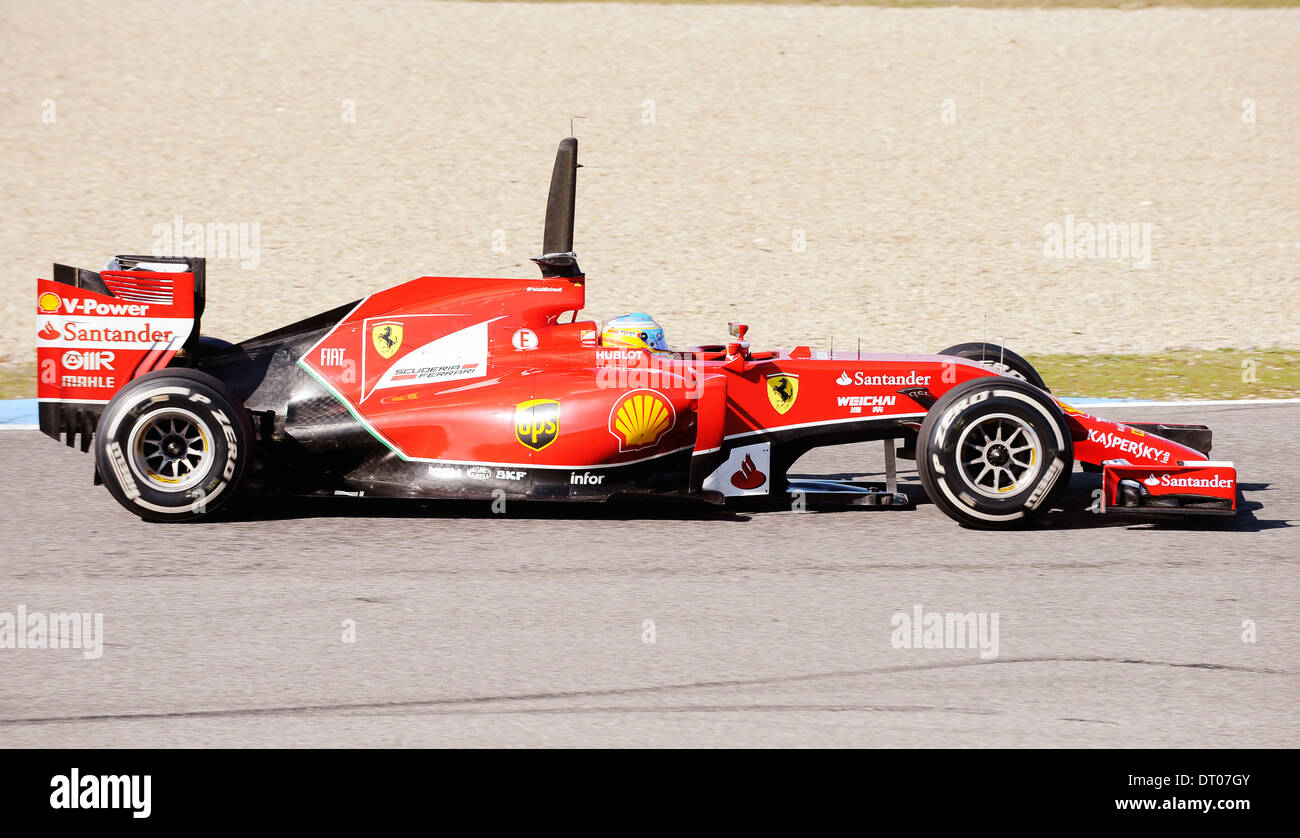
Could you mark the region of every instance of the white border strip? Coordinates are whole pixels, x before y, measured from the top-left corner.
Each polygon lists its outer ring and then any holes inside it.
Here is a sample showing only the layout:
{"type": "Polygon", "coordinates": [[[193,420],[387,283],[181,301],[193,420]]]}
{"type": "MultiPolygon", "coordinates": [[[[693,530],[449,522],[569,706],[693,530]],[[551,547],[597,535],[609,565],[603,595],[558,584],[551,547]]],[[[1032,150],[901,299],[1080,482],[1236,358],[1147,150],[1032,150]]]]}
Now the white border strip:
{"type": "Polygon", "coordinates": [[[1064,397],[1059,399],[1070,406],[1102,408],[1149,407],[1212,406],[1275,405],[1300,403],[1300,398],[1260,399],[1189,400],[1177,401],[1142,401],[1110,400],[1100,401],[1093,399],[1064,397]]]}
{"type": "Polygon", "coordinates": [[[926,417],[926,413],[907,413],[903,414],[888,414],[857,416],[846,418],[816,421],[756,429],[724,436],[724,441],[754,436],[767,435],[788,430],[853,423],[914,419],[926,417]]]}

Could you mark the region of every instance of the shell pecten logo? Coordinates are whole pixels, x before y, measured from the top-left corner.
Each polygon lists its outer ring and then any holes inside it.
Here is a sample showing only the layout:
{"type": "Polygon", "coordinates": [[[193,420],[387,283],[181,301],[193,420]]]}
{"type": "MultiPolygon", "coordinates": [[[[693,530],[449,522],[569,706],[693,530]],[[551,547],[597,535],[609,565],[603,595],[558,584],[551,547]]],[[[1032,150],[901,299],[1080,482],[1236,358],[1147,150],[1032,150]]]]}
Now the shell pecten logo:
{"type": "Polygon", "coordinates": [[[38,296],[38,307],[42,313],[50,313],[57,312],[60,308],[62,304],[61,298],[52,292],[44,292],[38,296]]]}
{"type": "Polygon", "coordinates": [[[655,390],[642,389],[629,392],[615,402],[610,412],[609,431],[619,442],[620,452],[641,450],[655,446],[674,425],[676,417],[675,410],[667,398],[655,390]]]}

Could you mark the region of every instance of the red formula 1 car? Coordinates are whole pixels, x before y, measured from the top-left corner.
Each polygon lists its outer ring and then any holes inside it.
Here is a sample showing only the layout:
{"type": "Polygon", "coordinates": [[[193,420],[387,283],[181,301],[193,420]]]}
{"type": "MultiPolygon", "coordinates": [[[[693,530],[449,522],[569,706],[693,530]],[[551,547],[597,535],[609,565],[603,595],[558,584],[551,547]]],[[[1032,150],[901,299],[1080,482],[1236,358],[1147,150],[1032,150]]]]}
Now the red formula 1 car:
{"type": "Polygon", "coordinates": [[[192,520],[218,509],[238,493],[599,501],[618,496],[682,496],[709,502],[802,495],[876,506],[904,506],[909,498],[895,484],[895,455],[914,459],[927,496],[954,520],[973,527],[1013,527],[1050,508],[1066,488],[1075,461],[1103,474],[1104,510],[1232,515],[1237,507],[1236,475],[1231,463],[1209,461],[1210,433],[1204,426],[1122,424],[1083,413],[1053,398],[1027,361],[994,345],[964,344],[935,355],[910,355],[751,350],[744,325],[733,325],[730,343],[671,352],[601,346],[596,322],[578,320],[586,284],[572,249],[578,142],[568,137],[558,147],[548,204],[540,280],[422,277],[236,345],[199,336],[205,296],[203,259],[118,256],[100,273],[55,264],[53,279],[37,281],[37,324],[40,426],[46,434],[95,451],[96,477],[126,509],[150,520],[192,520]],[[787,478],[791,464],[813,447],[884,439],[885,484],[787,478]]]}

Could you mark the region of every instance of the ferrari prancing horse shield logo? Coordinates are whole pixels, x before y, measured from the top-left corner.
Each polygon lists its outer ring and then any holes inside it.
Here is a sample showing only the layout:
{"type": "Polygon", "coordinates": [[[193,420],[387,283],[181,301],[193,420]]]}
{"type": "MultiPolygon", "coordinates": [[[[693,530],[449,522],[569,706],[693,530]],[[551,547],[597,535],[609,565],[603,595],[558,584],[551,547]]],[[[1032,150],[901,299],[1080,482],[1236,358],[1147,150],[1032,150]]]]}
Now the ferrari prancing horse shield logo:
{"type": "Polygon", "coordinates": [[[768,396],[773,408],[780,414],[785,414],[791,409],[797,398],[799,390],[798,375],[785,373],[767,375],[768,396]]]}
{"type": "Polygon", "coordinates": [[[387,359],[392,357],[399,349],[402,342],[403,332],[403,327],[400,323],[392,322],[386,322],[374,326],[372,330],[372,341],[375,348],[383,358],[387,359]]]}

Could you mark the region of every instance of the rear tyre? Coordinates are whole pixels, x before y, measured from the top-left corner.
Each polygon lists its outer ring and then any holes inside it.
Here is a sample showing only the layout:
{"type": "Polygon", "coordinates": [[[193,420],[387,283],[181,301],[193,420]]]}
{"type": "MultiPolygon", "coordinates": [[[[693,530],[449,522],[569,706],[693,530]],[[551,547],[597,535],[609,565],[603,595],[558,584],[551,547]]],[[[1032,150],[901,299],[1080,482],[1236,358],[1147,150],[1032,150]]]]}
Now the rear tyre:
{"type": "Polygon", "coordinates": [[[1052,506],[1068,486],[1073,460],[1072,439],[1064,414],[1057,404],[1040,389],[1020,379],[980,377],[951,388],[929,411],[918,434],[917,460],[918,474],[929,497],[941,510],[965,526],[990,529],[1018,527],[1052,506]]]}
{"type": "Polygon", "coordinates": [[[206,373],[188,369],[162,369],[133,380],[113,397],[99,419],[94,442],[96,465],[106,487],[121,505],[148,521],[188,521],[210,514],[229,502],[240,486],[251,453],[252,427],[246,411],[221,382],[206,373]]]}
{"type": "Polygon", "coordinates": [[[198,355],[201,357],[209,355],[221,354],[227,352],[236,348],[236,345],[224,339],[206,335],[201,335],[197,343],[198,355]]]}
{"type": "Polygon", "coordinates": [[[958,357],[977,362],[999,373],[1023,380],[1045,391],[1051,392],[1040,375],[1028,361],[1016,353],[997,345],[980,342],[971,342],[953,346],[943,350],[937,354],[958,357]]]}

